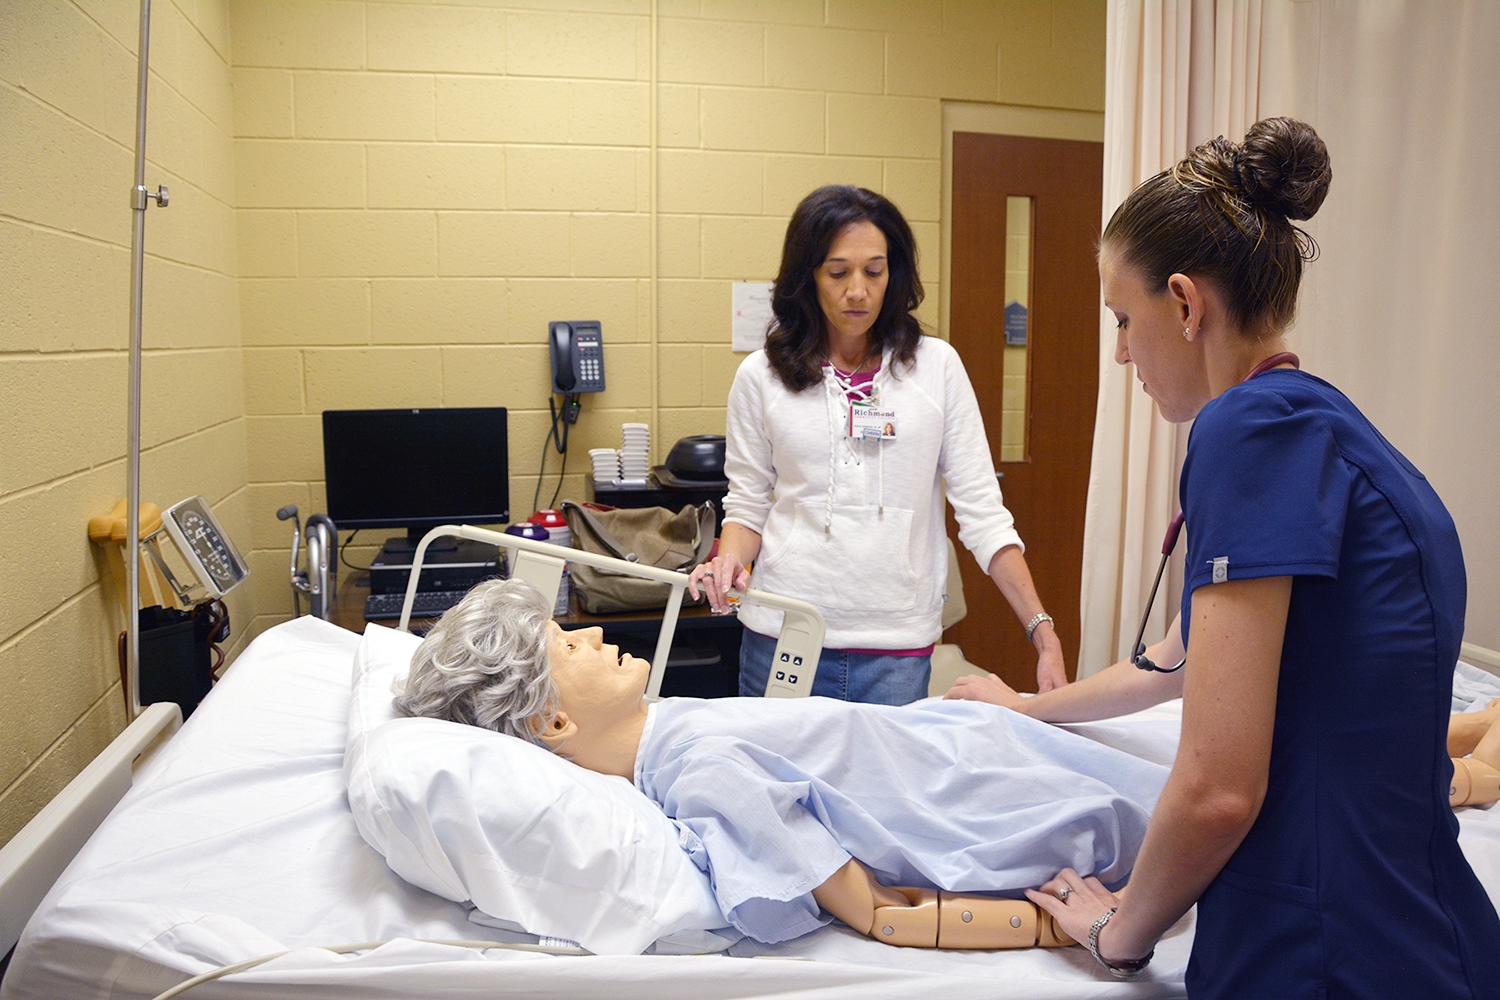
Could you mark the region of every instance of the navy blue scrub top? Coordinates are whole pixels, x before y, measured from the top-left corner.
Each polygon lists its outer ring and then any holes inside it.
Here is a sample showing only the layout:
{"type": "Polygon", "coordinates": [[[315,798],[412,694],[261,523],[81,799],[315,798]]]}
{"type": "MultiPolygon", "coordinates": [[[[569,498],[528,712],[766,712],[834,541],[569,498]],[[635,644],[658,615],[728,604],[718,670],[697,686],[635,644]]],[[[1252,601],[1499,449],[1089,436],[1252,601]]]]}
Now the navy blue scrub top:
{"type": "Polygon", "coordinates": [[[1220,395],[1201,411],[1191,432],[1180,488],[1188,535],[1182,626],[1192,670],[1190,627],[1193,590],[1215,582],[1271,576],[1294,577],[1280,671],[1267,796],[1248,836],[1201,899],[1187,982],[1190,997],[1500,997],[1500,919],[1457,845],[1458,824],[1446,797],[1453,768],[1445,750],[1453,671],[1463,632],[1467,578],[1452,517],[1421,473],[1389,444],[1347,398],[1322,380],[1294,369],[1273,369],[1220,395]]]}

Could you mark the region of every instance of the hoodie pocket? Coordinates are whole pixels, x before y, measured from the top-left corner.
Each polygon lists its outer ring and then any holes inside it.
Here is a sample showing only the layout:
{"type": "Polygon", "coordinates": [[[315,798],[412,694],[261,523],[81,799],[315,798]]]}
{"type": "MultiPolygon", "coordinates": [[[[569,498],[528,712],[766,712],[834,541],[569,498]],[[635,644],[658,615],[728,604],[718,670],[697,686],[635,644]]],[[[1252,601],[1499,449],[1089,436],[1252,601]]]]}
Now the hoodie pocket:
{"type": "Polygon", "coordinates": [[[912,512],[906,509],[844,506],[834,506],[828,531],[824,530],[826,507],[820,502],[809,501],[798,504],[792,513],[793,522],[784,542],[763,558],[764,579],[756,585],[777,593],[806,600],[824,610],[875,615],[910,612],[917,607],[920,590],[914,566],[922,564],[913,550],[912,512]]]}

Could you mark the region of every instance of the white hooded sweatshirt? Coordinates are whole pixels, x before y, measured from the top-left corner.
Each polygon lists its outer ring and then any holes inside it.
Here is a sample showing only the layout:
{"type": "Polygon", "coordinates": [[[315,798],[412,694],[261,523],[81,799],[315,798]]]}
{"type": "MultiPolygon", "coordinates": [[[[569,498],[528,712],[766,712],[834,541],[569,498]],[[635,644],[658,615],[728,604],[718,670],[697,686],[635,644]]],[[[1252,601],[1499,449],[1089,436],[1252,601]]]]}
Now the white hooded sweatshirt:
{"type": "MultiPolygon", "coordinates": [[[[947,573],[943,489],[957,516],[960,540],[986,569],[1001,547],[1023,544],[1002,499],[974,391],[956,351],[941,339],[923,336],[912,367],[891,372],[891,355],[886,355],[872,385],[876,409],[895,411],[895,440],[858,440],[847,436],[848,403],[828,366],[822,383],[794,395],[774,375],[763,350],[749,355],[740,365],[728,399],[725,519],[760,533],[763,543],[752,574],[752,587],[806,600],[821,609],[827,623],[825,648],[911,649],[926,646],[940,638],[943,589],[947,573]]],[[[781,612],[746,606],[739,613],[744,625],[769,636],[779,632],[781,612]]]]}

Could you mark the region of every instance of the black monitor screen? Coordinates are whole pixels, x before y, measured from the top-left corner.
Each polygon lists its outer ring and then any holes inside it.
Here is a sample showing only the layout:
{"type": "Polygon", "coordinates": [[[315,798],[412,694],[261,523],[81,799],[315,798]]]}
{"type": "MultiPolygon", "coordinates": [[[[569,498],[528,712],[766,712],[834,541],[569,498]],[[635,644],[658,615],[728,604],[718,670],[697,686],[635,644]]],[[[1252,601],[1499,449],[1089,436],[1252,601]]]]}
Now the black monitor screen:
{"type": "Polygon", "coordinates": [[[510,521],[507,420],[505,407],[360,410],[328,410],[323,412],[323,439],[328,515],[339,529],[376,528],[405,528],[414,539],[443,523],[498,524],[510,521]]]}

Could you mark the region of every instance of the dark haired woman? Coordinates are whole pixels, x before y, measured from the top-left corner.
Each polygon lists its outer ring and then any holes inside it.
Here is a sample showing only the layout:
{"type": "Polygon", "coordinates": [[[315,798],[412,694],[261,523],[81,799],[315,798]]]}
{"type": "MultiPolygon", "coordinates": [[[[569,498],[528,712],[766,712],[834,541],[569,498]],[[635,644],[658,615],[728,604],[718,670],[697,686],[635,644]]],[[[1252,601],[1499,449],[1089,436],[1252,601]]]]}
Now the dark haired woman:
{"type": "MultiPolygon", "coordinates": [[[[1011,516],[1003,505],[974,392],[957,353],[944,341],[923,335],[913,312],[923,299],[913,232],[894,204],[879,194],[852,186],[818,188],[800,203],[789,222],[773,298],[774,323],[764,349],[751,354],[740,366],[728,399],[725,522],[716,556],[691,572],[692,593],[702,584],[714,609],[725,610],[728,590],[752,586],[807,600],[822,610],[828,629],[813,693],[853,701],[904,704],[927,695],[932,645],[939,636],[947,558],[943,497],[955,507],[962,541],[994,579],[1038,650],[1038,684],[1043,692],[1066,683],[1060,643],[1037,596],[1011,516]]],[[[751,607],[743,611],[740,693],[753,697],[765,693],[780,613],[751,607]]]]}
{"type": "Polygon", "coordinates": [[[1282,336],[1294,312],[1303,262],[1315,255],[1311,239],[1291,221],[1310,218],[1324,200],[1331,175],[1327,150],[1312,128],[1288,118],[1258,122],[1238,144],[1216,138],[1135,190],[1116,212],[1102,236],[1099,264],[1105,303],[1118,319],[1117,361],[1134,364],[1145,389],[1171,421],[1194,420],[1179,489],[1187,530],[1187,571],[1176,650],[1187,651],[1181,673],[1162,676],[1118,667],[1050,696],[1049,712],[1085,710],[1105,696],[1124,704],[1183,696],[1181,745],[1123,900],[1070,870],[1029,895],[1117,976],[1141,972],[1159,936],[1197,902],[1196,930],[1186,981],[1190,997],[1500,997],[1500,919],[1459,848],[1449,789],[1453,770],[1447,746],[1451,692],[1467,600],[1463,560],[1454,523],[1430,485],[1334,387],[1299,369],[1282,336]]]}

